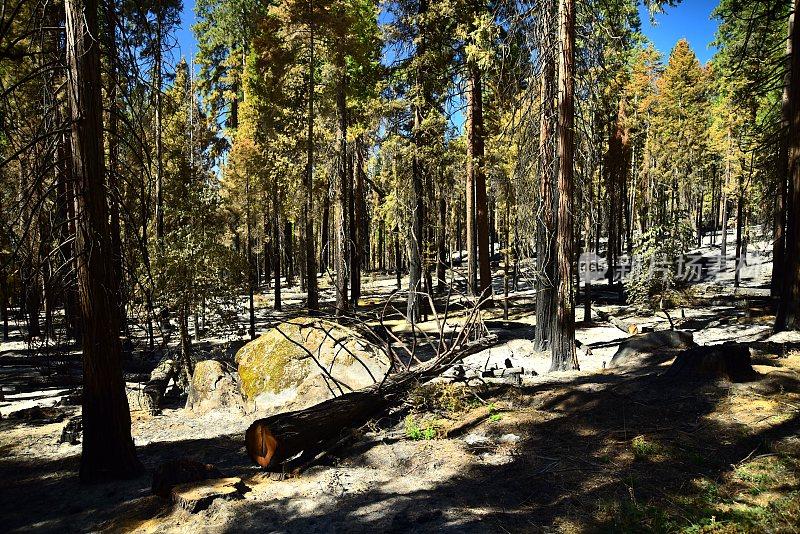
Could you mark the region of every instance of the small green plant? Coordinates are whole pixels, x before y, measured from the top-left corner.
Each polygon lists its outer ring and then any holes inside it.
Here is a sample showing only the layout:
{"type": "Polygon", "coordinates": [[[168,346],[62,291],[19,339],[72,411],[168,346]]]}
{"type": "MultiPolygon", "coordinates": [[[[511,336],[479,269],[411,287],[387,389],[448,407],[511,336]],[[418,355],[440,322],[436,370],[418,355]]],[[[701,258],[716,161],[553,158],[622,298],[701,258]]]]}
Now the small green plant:
{"type": "Polygon", "coordinates": [[[418,420],[412,415],[408,415],[405,419],[405,433],[408,438],[415,441],[422,440],[433,440],[440,436],[440,426],[436,420],[426,419],[418,420]]]}
{"type": "Polygon", "coordinates": [[[494,403],[490,403],[488,406],[488,410],[489,420],[492,422],[499,422],[502,418],[502,414],[498,413],[498,409],[494,403]]]}
{"type": "Polygon", "coordinates": [[[661,447],[657,444],[646,440],[643,436],[637,436],[632,440],[631,445],[634,455],[638,459],[644,459],[659,453],[661,451],[661,447]]]}

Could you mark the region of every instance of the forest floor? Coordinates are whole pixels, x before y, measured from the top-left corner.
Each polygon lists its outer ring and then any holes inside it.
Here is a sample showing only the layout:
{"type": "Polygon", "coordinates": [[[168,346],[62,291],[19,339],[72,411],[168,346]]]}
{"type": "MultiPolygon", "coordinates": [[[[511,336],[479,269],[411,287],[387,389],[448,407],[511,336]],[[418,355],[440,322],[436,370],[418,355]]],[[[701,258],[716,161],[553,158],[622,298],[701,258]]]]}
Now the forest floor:
{"type": "MultiPolygon", "coordinates": [[[[297,477],[278,481],[251,466],[244,449],[243,432],[255,416],[220,409],[200,416],[183,409],[177,398],[156,417],[135,413],[132,428],[139,455],[149,472],[169,458],[190,458],[214,464],[228,476],[241,477],[248,489],[240,500],[215,500],[207,510],[191,514],[150,494],[150,478],[84,487],[76,482],[80,445],[57,444],[66,419],[81,410],[74,406],[57,407],[57,413],[26,421],[7,418],[10,413],[32,406],[51,407],[75,389],[62,375],[78,353],[64,351],[55,370],[41,357],[30,360],[19,338],[0,347],[0,384],[5,392],[0,411],[0,531],[275,532],[397,532],[410,531],[509,532],[645,531],[798,532],[800,521],[800,348],[797,337],[770,337],[773,314],[762,279],[752,277],[735,293],[727,283],[697,285],[694,301],[671,314],[677,328],[690,330],[699,345],[732,341],[751,344],[757,379],[744,383],[677,382],[660,376],[666,364],[613,369],[606,366],[626,334],[604,322],[579,322],[576,336],[592,355],[580,354],[581,371],[548,373],[549,355],[531,351],[534,324],[533,292],[524,285],[512,295],[508,322],[499,307],[487,311],[487,325],[501,336],[496,346],[471,358],[476,362],[511,362],[539,373],[516,384],[485,385],[467,389],[444,383],[420,387],[403,407],[359,432],[352,441],[297,477]],[[459,434],[448,437],[444,429],[470,421],[459,434]]],[[[644,314],[609,300],[601,308],[646,328],[668,329],[667,317],[644,314]]],[[[391,276],[377,276],[365,284],[365,300],[378,302],[393,289],[391,276]]],[[[286,317],[299,307],[301,296],[296,290],[285,295],[286,317]]],[[[261,308],[259,330],[277,317],[261,308]]],[[[130,368],[125,378],[133,382],[146,373],[130,368]]],[[[258,298],[266,308],[268,292],[258,298]]]]}

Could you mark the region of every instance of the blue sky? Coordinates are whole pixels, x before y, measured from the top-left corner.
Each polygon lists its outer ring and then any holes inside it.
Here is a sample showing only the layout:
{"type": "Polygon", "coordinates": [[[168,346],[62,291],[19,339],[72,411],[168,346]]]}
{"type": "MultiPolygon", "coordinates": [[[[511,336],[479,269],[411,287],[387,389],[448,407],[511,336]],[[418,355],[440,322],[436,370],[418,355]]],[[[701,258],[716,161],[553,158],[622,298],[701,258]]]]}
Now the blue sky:
{"type": "Polygon", "coordinates": [[[675,44],[682,38],[686,38],[701,62],[705,64],[714,55],[714,49],[709,46],[714,39],[718,21],[710,19],[713,10],[718,4],[718,0],[684,0],[679,6],[667,9],[665,13],[656,16],[655,25],[650,24],[650,18],[646,11],[640,7],[643,33],[654,43],[656,48],[663,54],[665,62],[675,44]]]}
{"type": "MultiPolygon", "coordinates": [[[[642,30],[664,56],[665,62],[677,41],[682,38],[686,38],[702,63],[706,63],[713,55],[714,51],[709,45],[714,39],[717,22],[709,18],[719,0],[684,0],[679,6],[667,9],[666,13],[656,16],[655,25],[651,25],[647,13],[641,8],[642,30]]],[[[182,17],[182,26],[178,32],[177,37],[179,48],[174,52],[177,59],[182,56],[188,58],[196,54],[196,43],[191,27],[195,20],[194,11],[194,0],[184,0],[184,7],[182,17]]]]}

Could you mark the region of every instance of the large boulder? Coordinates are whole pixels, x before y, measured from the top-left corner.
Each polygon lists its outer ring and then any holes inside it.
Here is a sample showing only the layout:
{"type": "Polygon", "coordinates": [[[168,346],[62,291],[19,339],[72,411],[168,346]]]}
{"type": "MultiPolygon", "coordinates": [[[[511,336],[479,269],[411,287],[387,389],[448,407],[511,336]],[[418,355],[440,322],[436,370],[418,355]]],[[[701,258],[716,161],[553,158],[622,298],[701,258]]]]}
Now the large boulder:
{"type": "Polygon", "coordinates": [[[339,395],[343,392],[360,389],[380,381],[389,370],[389,359],[380,348],[350,328],[323,319],[300,317],[281,323],[240,349],[235,355],[243,393],[247,400],[253,403],[256,410],[302,409],[339,395]]]}
{"type": "Polygon", "coordinates": [[[244,408],[244,400],[241,391],[241,383],[235,366],[227,362],[215,360],[204,360],[196,363],[187,399],[186,408],[197,413],[203,413],[220,408],[236,407],[240,409],[244,408]]]}
{"type": "Polygon", "coordinates": [[[663,330],[633,336],[622,342],[610,362],[609,367],[647,366],[663,363],[672,359],[678,351],[687,349],[696,346],[691,332],[678,330],[663,330]]]}

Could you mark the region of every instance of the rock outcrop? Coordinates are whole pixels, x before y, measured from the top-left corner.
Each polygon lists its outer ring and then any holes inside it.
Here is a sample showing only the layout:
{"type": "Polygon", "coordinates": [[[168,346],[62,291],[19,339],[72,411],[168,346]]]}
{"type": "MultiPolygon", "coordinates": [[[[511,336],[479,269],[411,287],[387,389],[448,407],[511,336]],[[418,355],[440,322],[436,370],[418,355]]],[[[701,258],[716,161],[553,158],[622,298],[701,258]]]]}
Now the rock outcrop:
{"type": "Polygon", "coordinates": [[[269,411],[305,408],[342,394],[368,386],[381,380],[389,369],[389,360],[381,348],[352,329],[327,320],[315,318],[295,318],[277,325],[239,350],[236,355],[243,393],[247,401],[255,404],[254,409],[269,411]]]}
{"type": "Polygon", "coordinates": [[[684,350],[696,346],[691,332],[676,330],[663,330],[633,336],[622,342],[610,362],[609,367],[623,367],[656,365],[670,360],[675,357],[677,351],[684,350]]]}
{"type": "Polygon", "coordinates": [[[241,382],[235,366],[227,362],[215,360],[204,360],[196,363],[187,399],[186,408],[196,413],[204,413],[215,409],[232,407],[242,409],[244,408],[244,401],[241,390],[241,382]]]}

